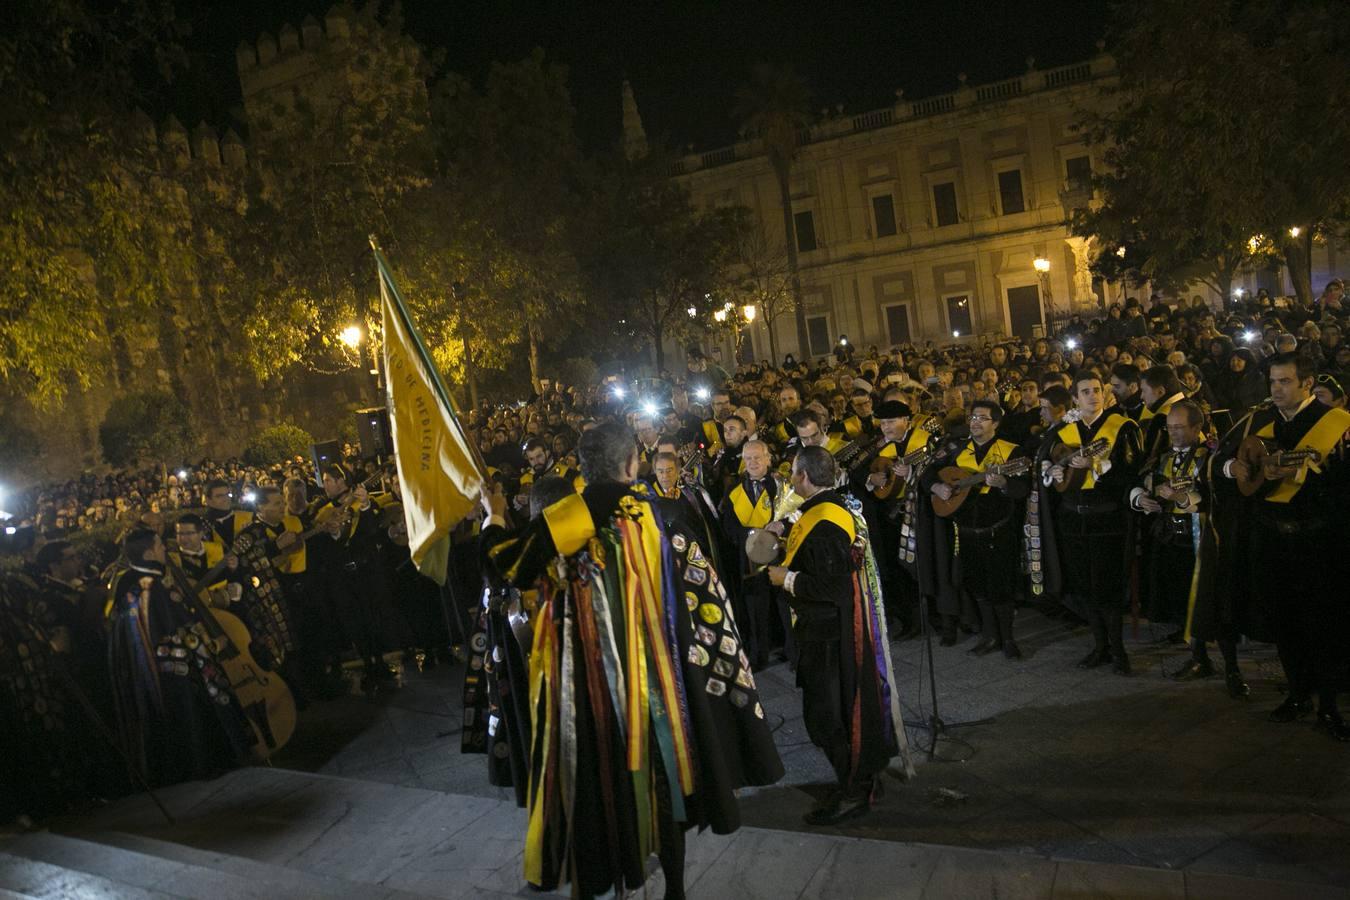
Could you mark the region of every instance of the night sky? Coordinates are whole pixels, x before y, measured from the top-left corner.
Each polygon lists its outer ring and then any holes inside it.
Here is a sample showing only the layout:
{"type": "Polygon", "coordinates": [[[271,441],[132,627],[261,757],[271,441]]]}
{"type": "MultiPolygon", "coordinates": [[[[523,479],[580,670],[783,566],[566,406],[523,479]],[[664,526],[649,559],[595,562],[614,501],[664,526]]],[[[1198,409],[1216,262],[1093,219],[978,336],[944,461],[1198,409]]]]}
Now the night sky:
{"type": "MultiPolygon", "coordinates": [[[[673,147],[705,149],[726,144],[736,137],[731,114],[734,92],[755,61],[790,62],[805,76],[815,92],[814,110],[843,103],[848,114],[891,104],[897,87],[912,99],[955,89],[957,72],[967,72],[972,85],[1021,73],[1030,55],[1041,69],[1084,59],[1095,53],[1095,42],[1107,34],[1108,0],[1041,0],[1037,2],[913,2],[829,4],[817,2],[547,3],[518,0],[405,0],[402,6],[407,31],[425,47],[445,50],[445,67],[480,79],[493,61],[519,60],[539,45],[555,61],[567,64],[582,137],[592,148],[614,142],[619,134],[621,80],[631,79],[648,135],[673,147]]],[[[331,3],[319,0],[178,0],[179,13],[193,26],[187,42],[194,68],[162,99],[160,113],[173,109],[190,126],[200,119],[224,126],[239,106],[233,54],[237,44],[312,13],[320,20],[331,3]]]]}

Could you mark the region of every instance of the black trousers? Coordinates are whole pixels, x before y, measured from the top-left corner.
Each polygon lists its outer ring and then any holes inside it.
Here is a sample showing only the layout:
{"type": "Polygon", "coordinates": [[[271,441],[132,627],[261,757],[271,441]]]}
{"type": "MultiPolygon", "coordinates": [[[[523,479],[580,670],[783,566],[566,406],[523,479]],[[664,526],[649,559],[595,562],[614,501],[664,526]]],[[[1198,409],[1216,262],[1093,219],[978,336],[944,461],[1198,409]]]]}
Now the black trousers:
{"type": "Polygon", "coordinates": [[[1346,687],[1344,678],[1348,621],[1345,596],[1346,553],[1338,540],[1335,528],[1289,531],[1286,524],[1268,520],[1258,514],[1252,521],[1251,577],[1259,600],[1274,628],[1276,644],[1292,697],[1303,699],[1319,693],[1325,701],[1346,687]]]}
{"type": "Polygon", "coordinates": [[[803,719],[810,741],[822,750],[834,771],[840,787],[847,791],[854,787],[850,783],[851,769],[851,751],[839,677],[839,642],[811,640],[798,642],[797,684],[802,690],[803,719]]]}
{"type": "Polygon", "coordinates": [[[1059,557],[1063,578],[1063,593],[1073,595],[1089,609],[1094,608],[1110,613],[1123,612],[1127,603],[1128,572],[1125,551],[1127,520],[1124,510],[1080,513],[1067,504],[1056,513],[1056,533],[1059,557]]]}

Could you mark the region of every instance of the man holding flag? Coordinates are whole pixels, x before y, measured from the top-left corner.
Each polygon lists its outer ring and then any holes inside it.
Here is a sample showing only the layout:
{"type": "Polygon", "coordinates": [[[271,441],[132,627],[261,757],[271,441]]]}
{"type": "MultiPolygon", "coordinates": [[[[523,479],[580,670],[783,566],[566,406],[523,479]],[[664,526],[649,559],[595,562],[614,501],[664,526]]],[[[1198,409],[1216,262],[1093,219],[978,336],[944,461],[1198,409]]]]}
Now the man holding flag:
{"type": "Polygon", "coordinates": [[[695,825],[727,834],[740,826],[734,791],[743,786],[772,784],[783,774],[732,610],[700,537],[665,519],[650,499],[631,490],[639,466],[633,431],[614,422],[584,432],[578,451],[586,488],[551,505],[515,535],[505,530],[506,500],[498,488],[486,491],[485,468],[461,430],[447,393],[378,249],[388,400],[412,561],[423,573],[443,584],[451,530],[480,499],[488,516],[482,535],[485,575],[494,586],[536,591],[527,683],[510,685],[529,697],[528,820],[524,858],[526,880],[545,891],[570,878],[582,896],[642,885],[649,855],[660,855],[670,898],[683,896],[684,829],[695,825]]]}

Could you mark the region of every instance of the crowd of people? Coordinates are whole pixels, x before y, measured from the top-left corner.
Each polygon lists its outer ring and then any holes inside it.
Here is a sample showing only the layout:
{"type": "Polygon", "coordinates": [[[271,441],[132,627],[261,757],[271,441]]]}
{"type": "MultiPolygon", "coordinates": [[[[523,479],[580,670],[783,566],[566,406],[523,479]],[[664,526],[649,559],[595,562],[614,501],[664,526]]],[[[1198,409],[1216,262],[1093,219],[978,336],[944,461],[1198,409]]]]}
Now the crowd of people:
{"type": "Polygon", "coordinates": [[[1219,675],[1208,648],[1219,649],[1225,693],[1239,701],[1251,693],[1238,656],[1243,638],[1276,643],[1288,690],[1269,718],[1284,724],[1315,714],[1318,731],[1350,742],[1336,699],[1350,684],[1350,616],[1340,598],[1350,562],[1336,549],[1350,492],[1345,384],[1350,376],[1343,283],[1334,279],[1311,306],[1259,294],[1214,308],[1205,302],[1127,301],[1094,318],[1074,317],[1050,337],[859,349],[844,341],[826,358],[738,365],[731,373],[692,350],[685,371],[635,382],[613,375],[585,387],[540,379],[530,399],[469,410],[463,422],[490,479],[479,512],[456,528],[443,590],[410,570],[392,469],[350,461],[307,472],[303,466],[80,479],[37,497],[26,568],[8,578],[0,638],[0,671],[26,755],[65,780],[77,769],[36,753],[51,710],[74,716],[55,681],[13,675],[63,665],[109,715],[137,773],[155,784],[266,754],[278,728],[232,689],[211,609],[237,611],[259,665],[306,699],[321,696],[344,663],[360,665],[370,685],[387,678],[386,653],[466,646],[464,749],[488,754],[493,782],[512,785],[531,812],[525,875],[540,888],[571,878],[584,894],[642,883],[645,856],[657,851],[672,883],[687,827],[736,828],[735,788],[775,781],[782,771],[755,688],[755,672],[784,663],[796,670],[807,731],[837,773],[838,787],[808,818],[829,825],[866,813],[880,794],[882,772],[907,760],[888,647],[917,636],[1018,661],[1017,609],[1032,603],[1087,624],[1092,643],[1078,666],[1129,676],[1125,619],[1145,619],[1190,652],[1180,681],[1219,675]],[[97,579],[100,615],[77,597],[81,566],[61,530],[81,527],[106,505],[130,520],[116,567],[97,579]],[[108,697],[88,672],[111,673],[108,697]]]}

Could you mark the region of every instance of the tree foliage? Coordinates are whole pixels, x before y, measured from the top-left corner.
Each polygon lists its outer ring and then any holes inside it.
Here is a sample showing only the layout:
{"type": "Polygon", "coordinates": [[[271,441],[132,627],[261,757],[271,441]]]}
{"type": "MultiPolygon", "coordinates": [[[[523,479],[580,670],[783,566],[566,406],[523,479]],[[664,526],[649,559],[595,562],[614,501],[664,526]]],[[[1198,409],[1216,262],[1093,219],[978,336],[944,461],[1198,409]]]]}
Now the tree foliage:
{"type": "Polygon", "coordinates": [[[111,404],[99,429],[99,438],[104,458],[112,465],[122,467],[153,462],[177,461],[189,455],[194,448],[196,436],[188,410],[174,395],[166,391],[141,391],[119,397],[111,404]]]}
{"type": "Polygon", "coordinates": [[[1350,125],[1342,114],[1327,114],[1350,103],[1350,74],[1340,57],[1349,26],[1341,3],[1327,2],[1288,4],[1267,0],[1202,0],[1182,6],[1163,0],[1137,0],[1120,5],[1114,50],[1120,73],[1119,86],[1107,92],[1101,107],[1082,116],[1086,133],[1101,149],[1106,168],[1095,180],[1102,203],[1076,216],[1075,232],[1098,239],[1101,252],[1095,267],[1100,275],[1162,280],[1196,276],[1224,294],[1239,266],[1263,254],[1261,236],[1276,240],[1288,256],[1291,226],[1299,226],[1305,241],[1344,216],[1350,193],[1350,168],[1343,163],[1350,125]]]}
{"type": "Polygon", "coordinates": [[[251,465],[270,466],[280,461],[307,455],[314,439],[310,433],[291,423],[282,423],[259,431],[247,444],[242,455],[245,462],[251,465]]]}
{"type": "Polygon", "coordinates": [[[664,340],[690,338],[708,331],[713,311],[720,308],[733,290],[736,241],[747,214],[741,207],[702,209],[695,207],[686,189],[666,176],[658,158],[619,165],[605,180],[587,260],[588,283],[597,307],[596,320],[609,323],[615,342],[651,348],[653,363],[658,371],[664,368],[664,340]]]}
{"type": "Polygon", "coordinates": [[[734,112],[744,135],[760,139],[774,173],[779,192],[784,235],[784,246],[800,353],[806,354],[809,346],[805,307],[801,296],[796,239],[791,200],[791,170],[801,141],[800,136],[811,124],[810,110],[811,92],[805,81],[790,67],[760,63],[753,67],[750,81],[737,90],[734,112]]]}
{"type": "Polygon", "coordinates": [[[303,47],[313,58],[302,83],[245,94],[245,147],[222,162],[212,161],[218,132],[152,124],[137,109],[185,65],[171,0],[16,0],[0,12],[0,259],[0,387],[56,409],[68,393],[102,388],[123,399],[101,431],[108,462],[169,452],[138,443],[137,433],[163,426],[171,443],[185,437],[161,413],[231,424],[278,412],[296,367],[327,372],[363,367],[379,340],[378,289],[367,236],[376,233],[435,359],[452,381],[470,381],[485,369],[507,371],[526,353],[537,378],[541,359],[639,351],[666,338],[701,334],[712,306],[737,290],[730,277],[739,213],[696,209],[659,164],[587,157],[578,141],[566,70],[536,52],[522,61],[496,65],[480,84],[447,72],[403,32],[396,5],[341,6],[350,35],[303,47]],[[356,323],[370,340],[353,353],[337,337],[356,323]],[[166,402],[149,408],[146,389],[166,402]]]}

